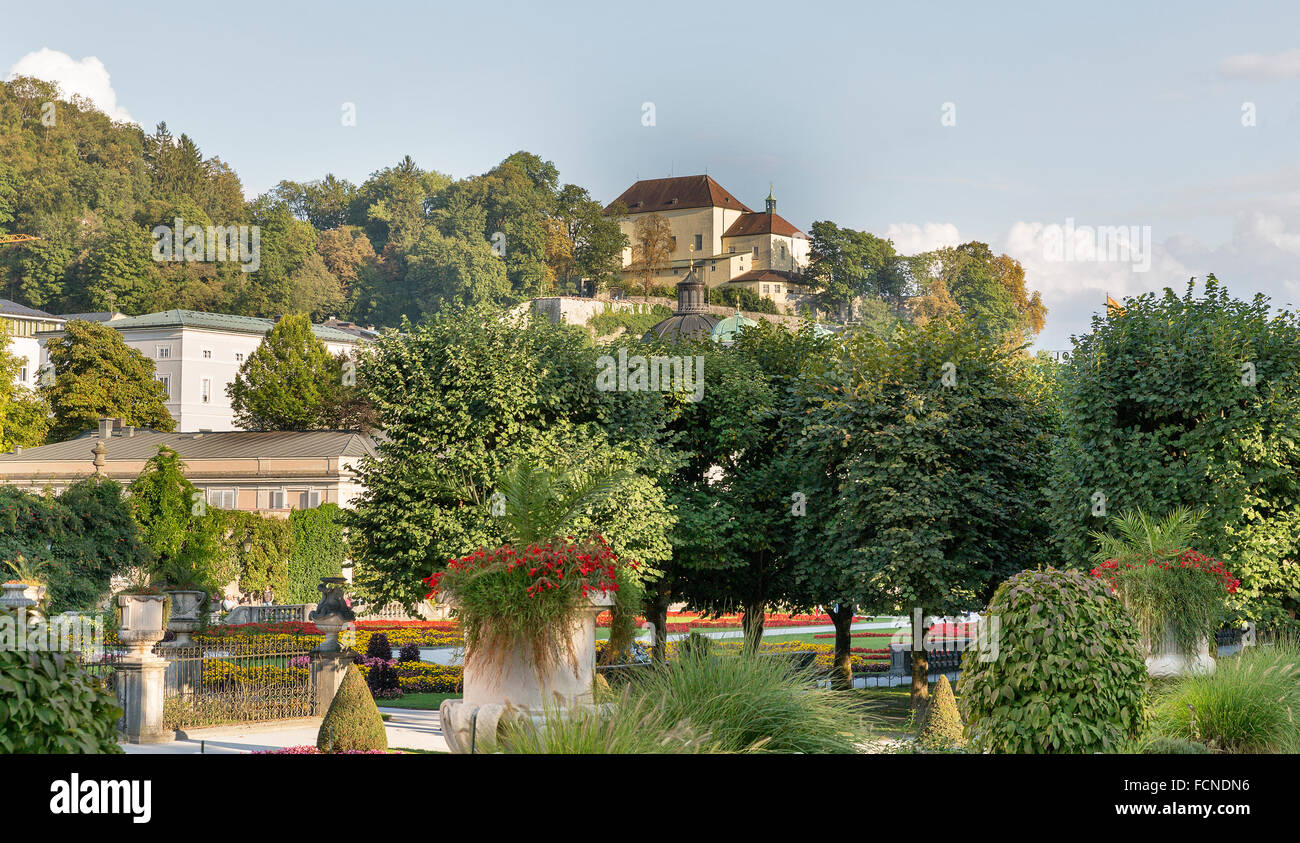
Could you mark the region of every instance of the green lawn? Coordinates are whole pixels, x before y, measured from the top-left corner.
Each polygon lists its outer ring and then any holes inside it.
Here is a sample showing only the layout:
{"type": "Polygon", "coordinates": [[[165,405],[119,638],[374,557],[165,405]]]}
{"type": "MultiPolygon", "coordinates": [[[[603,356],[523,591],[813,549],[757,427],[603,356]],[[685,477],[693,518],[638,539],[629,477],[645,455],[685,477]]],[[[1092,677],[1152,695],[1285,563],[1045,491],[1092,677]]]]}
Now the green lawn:
{"type": "Polygon", "coordinates": [[[431,710],[437,710],[445,699],[457,699],[462,698],[460,694],[426,692],[422,693],[407,694],[397,699],[377,701],[379,705],[386,707],[431,710]]]}

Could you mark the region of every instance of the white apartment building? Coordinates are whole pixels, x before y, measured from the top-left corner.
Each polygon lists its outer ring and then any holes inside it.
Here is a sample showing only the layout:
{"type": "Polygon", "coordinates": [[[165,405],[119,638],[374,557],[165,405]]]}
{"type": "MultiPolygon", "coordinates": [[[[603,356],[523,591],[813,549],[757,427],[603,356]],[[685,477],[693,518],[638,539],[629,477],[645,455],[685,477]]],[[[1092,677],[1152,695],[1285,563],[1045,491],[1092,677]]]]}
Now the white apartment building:
{"type": "MultiPolygon", "coordinates": [[[[170,310],[138,316],[118,316],[102,322],[120,333],[127,344],[155,363],[157,379],[163,384],[168,396],[166,404],[180,431],[229,431],[237,429],[226,387],[234,381],[239,369],[274,325],[274,320],[185,310],[170,310]]],[[[358,335],[333,327],[315,324],[312,330],[332,354],[352,354],[364,340],[358,335]]],[[[57,329],[39,332],[42,367],[48,364],[47,342],[64,335],[60,324],[57,329]]]]}
{"type": "Polygon", "coordinates": [[[42,360],[39,333],[61,329],[65,320],[60,317],[0,297],[0,328],[8,338],[8,352],[23,362],[15,377],[16,382],[30,389],[35,389],[42,360]]]}

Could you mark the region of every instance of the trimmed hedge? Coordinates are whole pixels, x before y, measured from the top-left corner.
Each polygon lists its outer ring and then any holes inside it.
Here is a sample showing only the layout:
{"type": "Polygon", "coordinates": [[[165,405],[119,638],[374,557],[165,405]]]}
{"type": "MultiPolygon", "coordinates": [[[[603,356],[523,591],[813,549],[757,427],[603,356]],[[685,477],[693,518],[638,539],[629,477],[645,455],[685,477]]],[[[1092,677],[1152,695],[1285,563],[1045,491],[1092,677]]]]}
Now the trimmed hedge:
{"type": "Polygon", "coordinates": [[[322,722],[316,744],[318,749],[325,752],[384,750],[388,748],[385,726],[365,679],[355,665],[350,667],[322,722]]]}

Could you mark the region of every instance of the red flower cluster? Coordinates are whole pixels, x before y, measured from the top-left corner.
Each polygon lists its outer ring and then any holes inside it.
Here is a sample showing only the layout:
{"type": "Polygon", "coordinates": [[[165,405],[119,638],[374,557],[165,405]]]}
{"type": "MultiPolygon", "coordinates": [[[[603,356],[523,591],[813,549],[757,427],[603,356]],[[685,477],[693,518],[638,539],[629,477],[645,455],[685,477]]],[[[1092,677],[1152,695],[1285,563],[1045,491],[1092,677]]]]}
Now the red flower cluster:
{"type": "MultiPolygon", "coordinates": [[[[1222,562],[1193,550],[1187,550],[1172,560],[1159,560],[1151,558],[1141,563],[1126,562],[1123,566],[1125,570],[1143,567],[1158,567],[1164,570],[1196,569],[1207,572],[1219,580],[1226,593],[1235,595],[1240,585],[1240,580],[1227,570],[1222,562]]],[[[1089,572],[1092,576],[1106,581],[1111,589],[1117,591],[1120,562],[1115,559],[1109,559],[1089,572]]]]}
{"type": "Polygon", "coordinates": [[[528,583],[526,591],[530,597],[560,587],[567,577],[581,579],[581,593],[585,597],[594,592],[617,590],[616,569],[618,558],[601,535],[597,534],[587,543],[575,543],[571,537],[564,543],[548,542],[542,545],[530,545],[521,553],[508,544],[492,550],[480,549],[464,557],[448,559],[446,570],[435,573],[422,580],[430,589],[425,599],[434,599],[442,589],[442,579],[448,575],[489,568],[497,568],[508,573],[517,571],[528,583]]]}

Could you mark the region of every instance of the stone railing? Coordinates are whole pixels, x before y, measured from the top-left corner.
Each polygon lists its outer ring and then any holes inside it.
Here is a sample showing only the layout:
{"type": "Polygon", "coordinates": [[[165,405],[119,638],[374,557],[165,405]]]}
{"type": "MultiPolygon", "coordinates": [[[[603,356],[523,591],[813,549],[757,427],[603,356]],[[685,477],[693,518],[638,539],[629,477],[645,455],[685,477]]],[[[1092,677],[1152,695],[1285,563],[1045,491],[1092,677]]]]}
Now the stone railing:
{"type": "Polygon", "coordinates": [[[226,616],[223,622],[230,625],[253,623],[307,622],[309,613],[315,609],[317,604],[309,603],[305,604],[261,605],[243,605],[234,607],[226,616]]]}

